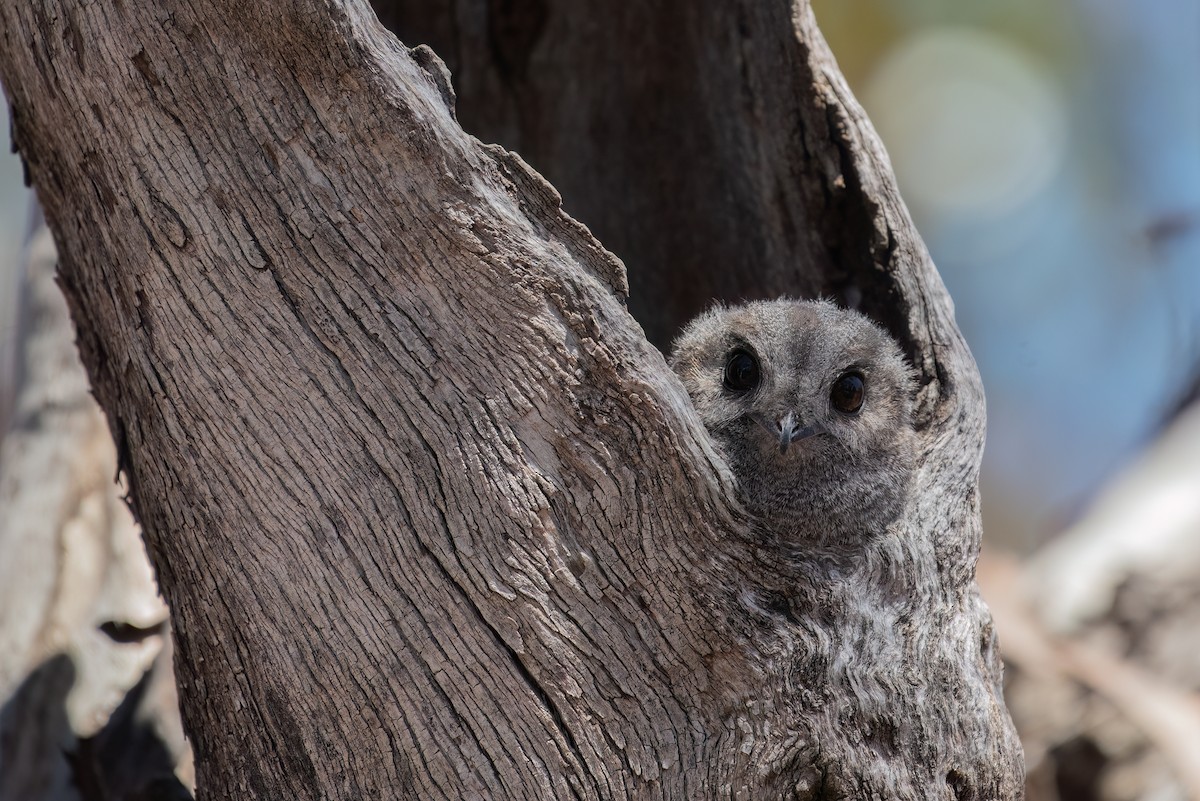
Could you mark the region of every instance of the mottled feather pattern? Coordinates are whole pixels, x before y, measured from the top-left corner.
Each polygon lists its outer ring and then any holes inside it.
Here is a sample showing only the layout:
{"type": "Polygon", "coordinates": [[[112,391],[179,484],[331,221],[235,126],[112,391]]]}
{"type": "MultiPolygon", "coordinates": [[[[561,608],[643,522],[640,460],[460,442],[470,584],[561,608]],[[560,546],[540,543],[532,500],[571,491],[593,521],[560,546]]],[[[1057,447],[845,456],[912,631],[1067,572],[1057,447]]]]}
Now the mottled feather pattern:
{"type": "Polygon", "coordinates": [[[914,438],[911,418],[915,376],[894,339],[859,312],[842,309],[827,301],[784,300],[713,308],[690,323],[674,343],[671,362],[738,481],[741,500],[765,528],[791,541],[833,545],[852,544],[881,535],[903,510],[914,462],[914,438]]]}

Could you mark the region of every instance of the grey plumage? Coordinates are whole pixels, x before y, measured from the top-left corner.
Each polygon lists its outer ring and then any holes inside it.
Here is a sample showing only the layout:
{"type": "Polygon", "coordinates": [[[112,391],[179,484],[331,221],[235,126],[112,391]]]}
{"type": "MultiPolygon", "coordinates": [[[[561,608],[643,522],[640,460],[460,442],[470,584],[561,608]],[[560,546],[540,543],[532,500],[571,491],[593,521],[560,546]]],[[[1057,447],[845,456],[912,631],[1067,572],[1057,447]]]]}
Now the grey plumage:
{"type": "Polygon", "coordinates": [[[914,438],[911,417],[914,376],[894,339],[864,316],[823,301],[778,300],[712,309],[691,322],[675,342],[670,361],[737,478],[743,503],[770,530],[788,538],[815,543],[847,543],[879,535],[902,512],[914,461],[914,438]]]}

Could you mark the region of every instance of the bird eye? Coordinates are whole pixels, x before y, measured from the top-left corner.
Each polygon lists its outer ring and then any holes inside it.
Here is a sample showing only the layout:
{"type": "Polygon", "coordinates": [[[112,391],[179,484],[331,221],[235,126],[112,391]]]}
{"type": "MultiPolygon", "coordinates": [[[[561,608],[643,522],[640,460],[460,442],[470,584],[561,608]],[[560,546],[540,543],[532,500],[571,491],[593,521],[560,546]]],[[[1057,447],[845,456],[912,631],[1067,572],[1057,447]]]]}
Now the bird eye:
{"type": "Polygon", "coordinates": [[[849,371],[840,376],[834,384],[830,393],[830,399],[835,409],[845,414],[854,414],[858,412],[863,403],[865,392],[865,382],[862,374],[856,371],[849,371]]]}
{"type": "Polygon", "coordinates": [[[730,354],[726,363],[724,374],[724,386],[729,390],[740,393],[748,392],[756,388],[760,382],[760,371],[758,362],[753,355],[743,350],[735,350],[730,354]]]}

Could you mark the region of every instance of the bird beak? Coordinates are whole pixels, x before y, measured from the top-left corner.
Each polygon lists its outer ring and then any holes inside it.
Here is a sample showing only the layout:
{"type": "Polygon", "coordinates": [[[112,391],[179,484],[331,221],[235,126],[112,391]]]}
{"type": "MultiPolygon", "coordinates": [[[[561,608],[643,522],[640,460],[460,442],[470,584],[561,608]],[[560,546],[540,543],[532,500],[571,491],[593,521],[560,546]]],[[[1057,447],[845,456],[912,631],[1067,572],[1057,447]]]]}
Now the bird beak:
{"type": "Polygon", "coordinates": [[[825,427],[819,423],[808,426],[802,426],[796,419],[794,412],[788,412],[785,416],[777,421],[772,425],[763,420],[758,421],[770,433],[778,438],[780,453],[785,454],[791,443],[816,435],[827,433],[825,427]]]}

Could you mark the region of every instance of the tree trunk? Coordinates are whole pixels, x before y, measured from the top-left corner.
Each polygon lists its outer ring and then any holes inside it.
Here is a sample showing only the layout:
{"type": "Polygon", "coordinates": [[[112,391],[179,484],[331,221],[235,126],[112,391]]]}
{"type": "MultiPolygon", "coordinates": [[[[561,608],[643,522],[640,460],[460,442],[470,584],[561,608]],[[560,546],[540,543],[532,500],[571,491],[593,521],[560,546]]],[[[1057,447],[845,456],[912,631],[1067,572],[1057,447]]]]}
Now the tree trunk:
{"type": "Polygon", "coordinates": [[[951,304],[898,198],[883,152],[832,63],[806,4],[772,3],[712,17],[691,7],[615,15],[518,3],[456,16],[466,46],[488,39],[497,73],[471,72],[480,51],[457,50],[465,101],[486,96],[495,77],[512,82],[511,101],[465,106],[535,155],[588,222],[635,258],[633,307],[658,342],[708,297],[833,291],[882,320],[905,345],[923,379],[918,402],[922,462],[905,518],[850,565],[797,561],[776,550],[735,503],[731,480],[681,388],[625,306],[625,266],[561,209],[558,193],[513,154],[465,135],[454,118],[447,72],[428,48],[406,49],[381,27],[365,2],[43,3],[0,7],[0,72],[12,104],[15,137],[60,248],[60,279],[78,324],[80,350],[118,443],[118,454],[175,627],[181,701],[201,797],[390,798],[1019,798],[1021,755],[1003,704],[993,632],[972,577],[979,541],[977,478],[984,423],[979,376],[952,319],[951,304]]]}

